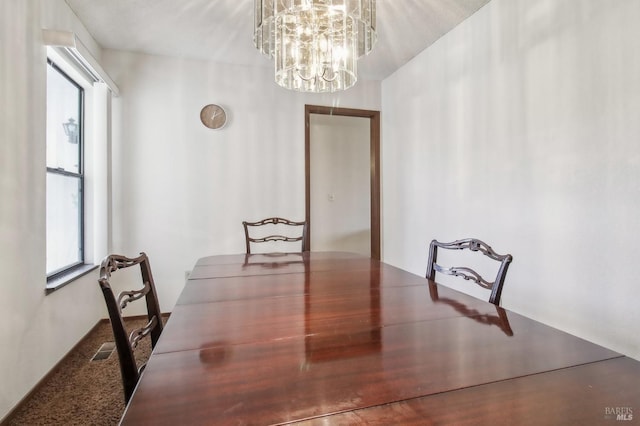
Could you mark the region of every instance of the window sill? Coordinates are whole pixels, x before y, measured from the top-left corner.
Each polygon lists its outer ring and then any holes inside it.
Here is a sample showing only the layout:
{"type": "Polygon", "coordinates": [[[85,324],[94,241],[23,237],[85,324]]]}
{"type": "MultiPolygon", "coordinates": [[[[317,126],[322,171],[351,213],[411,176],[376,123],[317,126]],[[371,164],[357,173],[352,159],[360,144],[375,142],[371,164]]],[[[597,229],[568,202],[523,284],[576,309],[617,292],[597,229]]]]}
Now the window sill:
{"type": "Polygon", "coordinates": [[[49,294],[61,288],[79,278],[98,268],[98,265],[90,264],[83,264],[70,270],[66,273],[47,280],[45,291],[46,294],[49,294]]]}

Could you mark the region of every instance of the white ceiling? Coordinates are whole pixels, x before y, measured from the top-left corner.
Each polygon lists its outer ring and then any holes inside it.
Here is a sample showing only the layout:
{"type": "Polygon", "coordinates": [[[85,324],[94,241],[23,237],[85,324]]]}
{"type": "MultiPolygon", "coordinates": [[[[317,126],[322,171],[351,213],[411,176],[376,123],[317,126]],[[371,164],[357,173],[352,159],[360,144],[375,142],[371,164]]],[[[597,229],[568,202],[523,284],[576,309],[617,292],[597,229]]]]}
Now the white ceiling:
{"type": "MultiPolygon", "coordinates": [[[[195,58],[234,64],[269,67],[273,64],[253,47],[253,0],[65,0],[102,47],[106,48],[180,57],[195,58]]],[[[378,42],[371,53],[359,61],[358,70],[361,78],[381,80],[388,76],[484,5],[491,0],[377,0],[378,42]]]]}

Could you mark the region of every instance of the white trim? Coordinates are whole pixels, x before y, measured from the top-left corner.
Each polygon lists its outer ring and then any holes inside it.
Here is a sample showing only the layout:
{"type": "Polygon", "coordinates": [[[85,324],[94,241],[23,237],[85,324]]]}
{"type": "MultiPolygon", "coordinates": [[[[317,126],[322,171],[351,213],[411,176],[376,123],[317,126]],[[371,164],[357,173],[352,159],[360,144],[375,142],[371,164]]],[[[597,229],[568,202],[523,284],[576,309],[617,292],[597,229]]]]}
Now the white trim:
{"type": "Polygon", "coordinates": [[[114,96],[119,96],[119,89],[115,83],[104,70],[90,52],[73,32],[65,31],[42,29],[44,45],[54,47],[59,53],[66,56],[80,68],[80,71],[87,75],[94,82],[104,82],[108,87],[114,96]]]}

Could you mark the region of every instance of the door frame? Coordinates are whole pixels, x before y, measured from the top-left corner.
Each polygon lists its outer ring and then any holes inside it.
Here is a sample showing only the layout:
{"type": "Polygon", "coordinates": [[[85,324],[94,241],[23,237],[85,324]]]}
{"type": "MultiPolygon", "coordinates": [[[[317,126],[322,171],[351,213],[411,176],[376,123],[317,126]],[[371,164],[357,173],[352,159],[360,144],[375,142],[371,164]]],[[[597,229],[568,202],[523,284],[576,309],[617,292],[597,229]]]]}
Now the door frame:
{"type": "Polygon", "coordinates": [[[308,225],[308,230],[304,244],[306,249],[310,250],[311,232],[311,195],[310,172],[311,165],[310,144],[310,114],[317,114],[368,118],[370,125],[370,194],[371,258],[379,260],[381,255],[380,246],[380,111],[333,107],[313,105],[305,105],[305,219],[308,225]]]}

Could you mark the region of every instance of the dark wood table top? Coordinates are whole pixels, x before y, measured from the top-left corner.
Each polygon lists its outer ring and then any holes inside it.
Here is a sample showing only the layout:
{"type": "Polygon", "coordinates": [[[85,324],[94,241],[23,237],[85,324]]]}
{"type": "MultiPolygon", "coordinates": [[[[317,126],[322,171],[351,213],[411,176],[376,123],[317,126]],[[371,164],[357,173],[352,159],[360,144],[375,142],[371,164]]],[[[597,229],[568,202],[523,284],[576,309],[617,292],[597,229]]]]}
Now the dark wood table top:
{"type": "Polygon", "coordinates": [[[284,423],[333,424],[596,424],[615,419],[622,409],[640,407],[640,363],[589,342],[372,259],[346,253],[309,253],[283,256],[226,255],[199,259],[176,305],[123,418],[122,424],[280,424],[284,423]]]}

